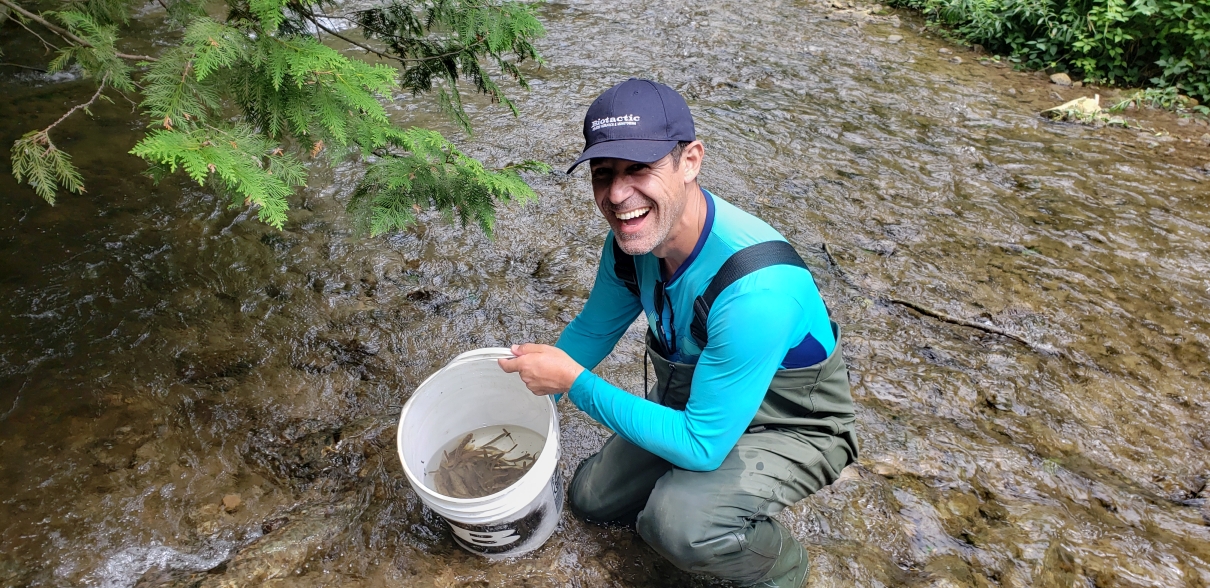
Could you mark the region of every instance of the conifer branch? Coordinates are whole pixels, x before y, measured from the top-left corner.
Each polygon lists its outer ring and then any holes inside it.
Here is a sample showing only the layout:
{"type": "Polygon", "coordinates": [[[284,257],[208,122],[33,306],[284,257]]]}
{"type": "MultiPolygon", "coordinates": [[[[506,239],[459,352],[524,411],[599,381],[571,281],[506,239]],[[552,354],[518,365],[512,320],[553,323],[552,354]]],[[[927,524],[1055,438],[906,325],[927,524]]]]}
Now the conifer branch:
{"type": "Polygon", "coordinates": [[[373,157],[349,210],[373,235],[406,228],[423,209],[440,211],[447,219],[476,224],[491,235],[496,204],[536,198],[521,174],[550,169],[532,160],[493,169],[465,154],[438,132],[397,127],[386,110],[397,90],[436,94],[439,107],[464,129],[471,130],[458,86],[464,79],[489,98],[518,112],[485,66],[491,61],[524,89],[529,89],[517,64],[531,58],[542,64],[532,41],[545,33],[529,5],[507,0],[389,0],[386,6],[331,18],[313,0],[227,0],[227,18],[211,17],[186,0],[155,0],[168,11],[168,20],[185,28],[182,40],[155,57],[117,53],[118,23],[126,20],[124,0],[87,0],[57,12],[32,12],[16,5],[27,0],[0,0],[22,27],[58,55],[50,62],[49,72],[75,64],[100,84],[90,99],[71,108],[43,130],[30,131],[12,145],[13,175],[53,205],[59,188],[82,194],[84,182],[69,155],[55,147],[49,134],[71,116],[116,92],[128,101],[127,92],[142,94],[141,107],[149,118],[149,130],[130,152],[150,162],[153,180],[181,170],[196,182],[230,198],[231,207],[252,207],[261,221],[280,229],[286,221],[290,195],[307,180],[306,152],[314,160],[324,151],[330,159],[373,157]],[[366,52],[361,59],[324,44],[321,32],[366,52]],[[345,19],[361,27],[357,33],[332,25],[330,18],[345,19]],[[155,62],[139,73],[127,60],[155,62]],[[62,39],[55,47],[45,30],[62,39]]]}
{"type": "Polygon", "coordinates": [[[56,51],[60,51],[59,47],[47,41],[40,35],[28,27],[21,18],[14,18],[12,20],[40,41],[48,49],[56,51]]]}
{"type": "Polygon", "coordinates": [[[76,36],[65,29],[53,24],[36,14],[26,10],[18,5],[8,0],[0,0],[0,4],[8,7],[29,19],[34,21],[63,38],[77,44],[91,46],[88,42],[76,36]]]}
{"type": "Polygon", "coordinates": [[[314,14],[308,11],[301,11],[304,17],[318,28],[337,38],[357,47],[386,59],[399,60],[397,56],[387,54],[358,42],[335,31],[324,25],[318,20],[314,14]]]}
{"type": "Polygon", "coordinates": [[[404,64],[415,63],[422,63],[428,61],[438,60],[465,52],[483,43],[485,39],[481,38],[456,50],[441,54],[420,58],[408,58],[383,52],[356,41],[322,24],[314,13],[298,7],[299,12],[309,21],[317,27],[331,35],[362,49],[386,59],[397,61],[404,64]]]}
{"type": "Polygon", "coordinates": [[[58,119],[44,129],[27,133],[14,143],[11,152],[11,159],[14,177],[19,181],[28,181],[34,188],[36,192],[50,204],[54,204],[56,192],[60,185],[72,192],[81,193],[85,192],[82,179],[77,169],[72,163],[69,155],[56,148],[49,136],[49,132],[77,111],[88,109],[101,95],[108,82],[108,74],[106,74],[91,98],[86,102],[72,107],[58,119]]]}
{"type": "MultiPolygon", "coordinates": [[[[10,0],[0,0],[0,5],[6,6],[24,16],[40,24],[47,29],[64,39],[76,45],[93,48],[93,44],[63,28],[57,26],[36,14],[28,11],[22,8],[10,0]]],[[[133,60],[153,62],[158,60],[150,56],[126,54],[124,53],[116,52],[113,54],[120,58],[133,60]]]]}
{"type": "Polygon", "coordinates": [[[86,103],[78,104],[70,109],[52,124],[41,131],[40,134],[45,136],[56,126],[61,123],[77,111],[82,109],[87,110],[100,96],[108,80],[108,74],[101,81],[93,95],[86,103]]]}

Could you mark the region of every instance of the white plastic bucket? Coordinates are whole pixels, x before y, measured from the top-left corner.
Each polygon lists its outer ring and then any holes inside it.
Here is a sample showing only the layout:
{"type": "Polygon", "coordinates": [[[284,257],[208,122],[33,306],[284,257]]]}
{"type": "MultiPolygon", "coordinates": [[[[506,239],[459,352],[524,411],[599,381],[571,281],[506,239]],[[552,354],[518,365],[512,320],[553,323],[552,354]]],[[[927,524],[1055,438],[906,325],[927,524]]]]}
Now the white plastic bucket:
{"type": "Polygon", "coordinates": [[[457,542],[467,550],[493,559],[520,555],[541,546],[555,530],[563,508],[563,481],[558,468],[559,448],[557,411],[551,397],[535,395],[527,389],[518,374],[503,373],[496,360],[513,357],[508,348],[486,348],[463,353],[423,381],[402,409],[397,436],[397,448],[407,479],[424,504],[444,518],[449,524],[457,542]],[[476,429],[493,425],[522,426],[545,436],[545,442],[535,463],[518,481],[503,490],[485,497],[464,499],[446,496],[426,485],[426,472],[435,469],[438,463],[431,463],[442,447],[476,429]]]}

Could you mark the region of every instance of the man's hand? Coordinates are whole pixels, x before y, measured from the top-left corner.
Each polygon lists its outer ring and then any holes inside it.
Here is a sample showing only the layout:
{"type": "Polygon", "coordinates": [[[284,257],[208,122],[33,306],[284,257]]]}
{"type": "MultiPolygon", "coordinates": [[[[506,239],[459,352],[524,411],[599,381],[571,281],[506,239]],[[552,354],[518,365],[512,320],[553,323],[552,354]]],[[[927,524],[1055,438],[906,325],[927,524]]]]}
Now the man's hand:
{"type": "Polygon", "coordinates": [[[539,344],[512,345],[511,352],[518,357],[511,359],[498,359],[499,366],[507,373],[519,373],[526,386],[536,395],[562,394],[568,392],[572,384],[584,369],[562,350],[552,346],[539,344]]]}

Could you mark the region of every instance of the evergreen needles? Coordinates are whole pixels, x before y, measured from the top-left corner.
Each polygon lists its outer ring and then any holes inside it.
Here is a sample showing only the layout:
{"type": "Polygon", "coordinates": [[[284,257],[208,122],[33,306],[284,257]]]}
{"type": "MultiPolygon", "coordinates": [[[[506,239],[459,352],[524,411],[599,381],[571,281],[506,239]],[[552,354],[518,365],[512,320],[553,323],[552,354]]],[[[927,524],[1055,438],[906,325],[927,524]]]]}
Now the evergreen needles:
{"type": "Polygon", "coordinates": [[[56,148],[45,131],[31,131],[14,143],[11,157],[14,177],[20,182],[28,182],[42,198],[53,205],[55,200],[55,195],[60,186],[72,192],[80,193],[84,191],[82,178],[71,161],[70,155],[56,148]]]}
{"type": "Polygon", "coordinates": [[[529,6],[507,1],[459,0],[404,0],[349,15],[326,14],[324,4],[310,0],[228,0],[225,20],[205,15],[201,0],[173,0],[164,4],[169,22],[181,23],[180,41],[154,57],[120,53],[118,32],[134,5],[133,0],[89,0],[72,4],[66,10],[35,14],[8,0],[0,0],[15,11],[30,33],[39,25],[65,42],[56,52],[48,70],[78,67],[85,76],[99,80],[97,94],[45,129],[28,133],[13,145],[13,174],[52,204],[58,189],[83,192],[83,180],[68,155],[54,146],[49,131],[77,110],[85,109],[106,92],[139,93],[150,128],[130,152],[150,162],[154,179],[181,170],[198,183],[230,196],[232,207],[255,207],[259,220],[281,229],[286,219],[289,197],[307,181],[306,160],[364,158],[369,166],[349,207],[358,226],[374,235],[407,227],[423,209],[436,209],[464,224],[472,221],[490,234],[496,202],[527,199],[535,196],[519,175],[521,171],[547,171],[547,167],[532,160],[495,170],[464,154],[438,132],[398,125],[388,107],[402,90],[415,94],[437,90],[439,106],[468,133],[471,129],[458,87],[460,81],[517,112],[484,64],[493,65],[523,88],[528,87],[519,64],[525,60],[541,61],[531,42],[545,33],[529,6]],[[324,43],[324,38],[361,49],[365,59],[352,58],[324,43]],[[360,26],[360,35],[333,26],[340,18],[360,26]]]}

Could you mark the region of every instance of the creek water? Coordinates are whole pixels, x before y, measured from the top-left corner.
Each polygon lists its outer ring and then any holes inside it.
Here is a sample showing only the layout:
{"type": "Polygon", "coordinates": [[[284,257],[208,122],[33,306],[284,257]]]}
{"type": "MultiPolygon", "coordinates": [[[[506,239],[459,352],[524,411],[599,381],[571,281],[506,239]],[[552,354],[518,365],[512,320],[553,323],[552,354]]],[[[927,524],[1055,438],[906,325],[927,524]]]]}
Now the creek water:
{"type": "MultiPolygon", "coordinates": [[[[493,166],[533,157],[563,170],[582,147],[581,117],[595,94],[630,75],[658,78],[686,94],[707,147],[704,186],[772,223],[802,252],[839,323],[857,405],[862,458],[834,485],[778,515],[811,553],[813,586],[1210,586],[1210,361],[1210,221],[1204,148],[1172,134],[1051,123],[1037,111],[1094,90],[1058,87],[957,51],[958,64],[910,18],[868,18],[828,3],[670,0],[584,1],[542,3],[544,68],[531,68],[532,92],[513,91],[523,116],[479,101],[469,104],[477,135],[458,142],[493,166]],[[1029,344],[922,315],[902,302],[1015,333],[1029,344]]],[[[50,206],[0,173],[0,585],[9,586],[713,586],[725,584],[676,570],[628,529],[588,525],[566,511],[559,531],[541,549],[514,561],[491,563],[456,548],[448,529],[409,490],[393,448],[395,418],[412,388],[460,351],[525,341],[552,342],[586,299],[607,226],[594,210],[584,172],[528,176],[540,197],[533,203],[501,207],[494,240],[428,213],[408,231],[378,239],[355,235],[344,213],[357,168],[317,166],[280,232],[179,178],[154,186],[128,151],[142,125],[121,98],[60,126],[54,138],[77,159],[90,191],[50,206]]],[[[6,149],[23,132],[46,125],[93,92],[86,83],[3,68],[0,137],[6,149]]],[[[609,435],[565,400],[561,405],[564,478],[609,435]]],[[[636,394],[642,391],[641,332],[636,324],[597,371],[636,394]]],[[[430,99],[402,96],[397,120],[452,130],[436,116],[430,99]]],[[[37,56],[39,51],[5,42],[5,57],[37,56]]]]}

